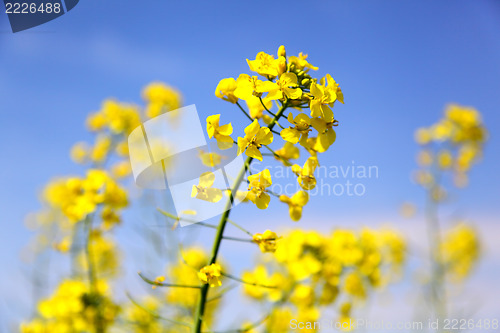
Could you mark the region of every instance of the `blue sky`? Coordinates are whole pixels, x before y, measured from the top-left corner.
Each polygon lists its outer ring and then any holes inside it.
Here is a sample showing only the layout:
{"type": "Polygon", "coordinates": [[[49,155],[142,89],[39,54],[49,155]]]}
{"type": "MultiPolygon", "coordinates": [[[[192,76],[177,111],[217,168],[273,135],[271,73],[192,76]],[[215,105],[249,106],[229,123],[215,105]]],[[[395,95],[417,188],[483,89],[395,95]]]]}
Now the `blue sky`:
{"type": "MultiPolygon", "coordinates": [[[[184,95],[186,104],[195,104],[201,114],[223,113],[234,122],[243,120],[234,106],[217,99],[213,93],[219,79],[249,72],[244,58],[253,58],[259,50],[274,53],[279,45],[285,44],[289,55],[302,51],[309,54],[311,63],[319,67],[318,77],[330,72],[343,88],[346,104],[336,106],[335,115],[340,122],[335,145],[321,161],[324,165],[376,165],[380,176],[365,182],[367,193],[361,197],[315,197],[307,208],[314,219],[302,222],[301,227],[322,225],[327,230],[335,226],[396,220],[398,206],[405,200],[422,201],[422,192],[410,182],[410,173],[415,168],[413,132],[417,127],[429,125],[439,118],[445,105],[451,102],[474,106],[481,111],[490,133],[483,162],[471,172],[471,184],[454,203],[460,213],[482,225],[481,220],[497,223],[500,199],[499,155],[500,55],[500,3],[496,1],[365,1],[271,2],[267,1],[239,2],[180,2],[162,1],[120,2],[87,0],[81,2],[69,13],[42,26],[12,35],[5,14],[0,13],[0,150],[2,161],[0,165],[0,203],[1,219],[0,264],[10,271],[20,271],[19,254],[32,235],[23,226],[24,215],[38,208],[37,193],[52,176],[80,173],[81,169],[69,160],[68,151],[74,142],[90,138],[83,125],[87,113],[98,109],[102,100],[113,96],[123,101],[140,102],[140,89],[151,81],[160,80],[177,87],[184,95]]],[[[286,211],[282,208],[266,213],[273,219],[286,211]]],[[[0,282],[8,281],[9,277],[1,275],[0,282]]]]}

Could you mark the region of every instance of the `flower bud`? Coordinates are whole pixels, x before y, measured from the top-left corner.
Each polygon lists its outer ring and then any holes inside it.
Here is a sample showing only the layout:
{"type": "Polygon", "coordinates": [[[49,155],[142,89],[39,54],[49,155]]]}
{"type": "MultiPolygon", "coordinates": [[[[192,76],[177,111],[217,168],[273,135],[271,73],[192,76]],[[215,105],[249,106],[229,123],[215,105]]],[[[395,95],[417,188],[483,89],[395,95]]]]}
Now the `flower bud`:
{"type": "Polygon", "coordinates": [[[281,45],[278,50],[278,54],[277,52],[278,57],[285,57],[286,59],[286,55],[285,46],[283,45],[281,45]]]}
{"type": "Polygon", "coordinates": [[[280,56],[278,60],[278,75],[280,75],[286,72],[287,70],[287,65],[286,58],[282,56],[280,56]]]}

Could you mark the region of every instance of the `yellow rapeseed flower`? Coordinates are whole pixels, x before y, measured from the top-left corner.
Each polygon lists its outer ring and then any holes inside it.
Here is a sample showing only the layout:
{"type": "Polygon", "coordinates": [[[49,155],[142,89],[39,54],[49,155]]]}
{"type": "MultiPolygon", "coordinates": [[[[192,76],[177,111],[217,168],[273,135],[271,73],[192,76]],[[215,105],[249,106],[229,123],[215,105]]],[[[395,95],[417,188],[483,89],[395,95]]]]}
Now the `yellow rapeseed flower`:
{"type": "Polygon", "coordinates": [[[198,273],[198,277],[203,283],[208,284],[212,287],[219,286],[222,284],[220,279],[221,275],[221,267],[219,264],[215,263],[208,266],[203,267],[198,273]]]}
{"type": "Polygon", "coordinates": [[[245,137],[238,137],[238,155],[244,152],[248,156],[262,161],[263,159],[262,155],[258,149],[263,145],[267,145],[273,142],[273,135],[269,128],[265,127],[261,127],[257,120],[254,120],[250,125],[245,128],[245,137]]]}
{"type": "Polygon", "coordinates": [[[286,141],[295,144],[302,140],[307,140],[308,134],[311,130],[311,119],[305,113],[300,113],[294,118],[292,113],[289,113],[287,120],[295,127],[284,128],[280,133],[281,137],[286,141]]]}
{"type": "Polygon", "coordinates": [[[220,114],[208,116],[206,120],[207,124],[207,131],[209,138],[216,138],[218,147],[222,150],[231,148],[233,144],[233,139],[229,136],[232,134],[233,130],[231,123],[224,125],[220,126],[219,124],[220,118],[220,114]]]}
{"type": "Polygon", "coordinates": [[[222,190],[217,188],[212,187],[215,181],[215,177],[214,173],[210,172],[205,172],[200,176],[199,181],[199,185],[193,185],[192,190],[191,197],[195,197],[202,200],[214,203],[220,201],[222,198],[222,190]]]}
{"type": "Polygon", "coordinates": [[[237,86],[236,84],[236,80],[233,78],[225,78],[220,81],[217,86],[215,92],[216,97],[223,99],[234,104],[238,101],[238,99],[234,94],[234,92],[237,86]]]}
{"type": "Polygon", "coordinates": [[[269,81],[262,81],[257,78],[257,76],[251,76],[247,74],[241,74],[236,81],[237,86],[233,94],[238,98],[246,101],[250,100],[254,97],[261,97],[264,92],[276,91],[280,88],[276,83],[269,81]]]}
{"type": "Polygon", "coordinates": [[[257,72],[259,74],[269,79],[272,79],[278,76],[278,71],[277,62],[274,56],[268,54],[264,52],[259,52],[257,55],[255,60],[251,60],[247,59],[247,62],[251,71],[257,72]]]}
{"type": "Polygon", "coordinates": [[[272,186],[272,181],[269,169],[266,169],[261,172],[250,176],[248,178],[249,183],[248,187],[249,191],[246,197],[251,201],[256,204],[259,209],[265,209],[268,207],[270,200],[270,195],[266,192],[266,188],[272,186]]]}
{"type": "Polygon", "coordinates": [[[292,171],[296,174],[298,178],[297,180],[300,186],[305,190],[311,190],[315,188],[316,184],[316,179],[314,175],[315,170],[319,164],[317,157],[311,155],[306,161],[302,169],[298,164],[292,165],[292,171]]]}
{"type": "Polygon", "coordinates": [[[258,233],[254,234],[252,238],[253,242],[254,242],[259,245],[260,250],[264,253],[267,252],[275,252],[276,250],[277,243],[278,237],[276,233],[269,230],[267,230],[262,234],[263,233],[258,233]]]}
{"type": "Polygon", "coordinates": [[[307,204],[309,197],[308,193],[303,191],[299,191],[291,197],[285,195],[281,195],[279,200],[289,205],[289,213],[292,220],[297,221],[301,219],[303,206],[307,204]]]}

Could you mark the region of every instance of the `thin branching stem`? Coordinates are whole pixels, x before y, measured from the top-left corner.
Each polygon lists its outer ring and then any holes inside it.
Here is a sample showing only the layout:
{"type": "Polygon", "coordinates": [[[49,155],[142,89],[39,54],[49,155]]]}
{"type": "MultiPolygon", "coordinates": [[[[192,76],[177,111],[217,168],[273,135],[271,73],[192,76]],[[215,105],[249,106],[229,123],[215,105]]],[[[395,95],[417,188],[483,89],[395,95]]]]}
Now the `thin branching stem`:
{"type": "Polygon", "coordinates": [[[254,120],[248,113],[239,103],[240,102],[236,102],[236,104],[240,109],[246,116],[252,123],[254,120]]]}
{"type": "Polygon", "coordinates": [[[186,323],[161,316],[158,314],[146,308],[140,304],[127,292],[126,295],[127,297],[133,304],[141,309],[153,317],[157,319],[163,320],[176,325],[183,326],[190,328],[193,326],[187,323],[186,323]]]}
{"type": "Polygon", "coordinates": [[[219,293],[218,294],[207,299],[207,303],[210,302],[217,300],[221,298],[228,292],[231,290],[236,288],[238,286],[236,285],[232,285],[230,286],[225,288],[219,293]]]}
{"type": "Polygon", "coordinates": [[[291,166],[290,162],[285,159],[278,154],[272,149],[269,146],[265,145],[263,146],[265,147],[270,151],[273,156],[280,160],[287,166],[291,166]]]}
{"type": "Polygon", "coordinates": [[[221,271],[221,275],[226,277],[244,284],[253,286],[271,289],[276,289],[277,287],[278,286],[273,286],[265,285],[257,283],[245,281],[239,278],[229,274],[222,272],[221,271]]]}
{"type": "Polygon", "coordinates": [[[152,280],[146,277],[140,272],[138,272],[138,274],[141,278],[143,280],[147,283],[154,286],[163,287],[167,287],[184,288],[199,289],[203,287],[200,285],[186,285],[178,284],[164,283],[152,280]]]}
{"type": "Polygon", "coordinates": [[[245,333],[250,331],[256,328],[264,323],[269,317],[269,315],[266,315],[261,319],[249,325],[244,328],[238,329],[233,329],[221,331],[205,331],[202,333],[245,333]]]}
{"type": "Polygon", "coordinates": [[[244,238],[235,237],[227,236],[223,236],[223,239],[225,239],[229,240],[242,242],[253,243],[253,241],[252,239],[244,238]]]}
{"type": "Polygon", "coordinates": [[[227,219],[227,223],[228,222],[234,226],[248,235],[253,237],[253,234],[249,231],[244,228],[232,220],[231,219],[227,219]]]}

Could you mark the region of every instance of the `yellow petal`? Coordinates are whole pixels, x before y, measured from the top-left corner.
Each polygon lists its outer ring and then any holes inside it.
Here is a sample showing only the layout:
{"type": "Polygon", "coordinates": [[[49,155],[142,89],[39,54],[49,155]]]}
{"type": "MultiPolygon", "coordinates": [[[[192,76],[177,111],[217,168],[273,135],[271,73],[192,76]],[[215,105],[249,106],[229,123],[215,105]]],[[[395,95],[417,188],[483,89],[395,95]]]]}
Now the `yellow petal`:
{"type": "Polygon", "coordinates": [[[308,124],[309,125],[311,124],[311,120],[310,117],[303,113],[300,113],[295,117],[294,122],[295,124],[304,123],[308,124]]]}
{"type": "Polygon", "coordinates": [[[260,174],[260,182],[264,187],[268,187],[272,185],[272,181],[271,176],[269,169],[264,169],[260,174]]]}
{"type": "Polygon", "coordinates": [[[230,136],[216,135],[217,144],[219,149],[223,150],[231,148],[233,145],[233,140],[230,136]]]}
{"type": "Polygon", "coordinates": [[[207,188],[212,186],[215,180],[215,176],[211,171],[203,173],[200,177],[199,181],[199,185],[202,187],[203,187],[207,188]]]}
{"type": "Polygon", "coordinates": [[[267,145],[273,142],[273,135],[269,128],[265,127],[261,128],[260,129],[256,135],[256,140],[258,144],[267,145]]]}
{"type": "Polygon", "coordinates": [[[259,209],[266,209],[269,205],[270,201],[270,197],[267,193],[263,193],[258,197],[256,197],[254,202],[259,209]]]}
{"type": "Polygon", "coordinates": [[[231,123],[218,127],[218,131],[221,135],[228,136],[232,134],[233,130],[231,123]]]}
{"type": "Polygon", "coordinates": [[[257,159],[261,161],[263,161],[263,157],[258,148],[252,145],[253,146],[248,147],[246,151],[245,152],[247,156],[257,159]]]}
{"type": "Polygon", "coordinates": [[[322,117],[326,122],[332,122],[334,118],[333,112],[328,105],[321,105],[321,109],[322,117]]]}
{"type": "Polygon", "coordinates": [[[319,133],[323,133],[326,129],[326,122],[321,118],[314,118],[311,120],[311,124],[318,132],[319,133]]]}
{"type": "Polygon", "coordinates": [[[238,148],[237,155],[239,155],[245,150],[248,145],[248,140],[244,138],[240,137],[239,136],[237,140],[238,148]]]}
{"type": "Polygon", "coordinates": [[[302,213],[302,207],[290,205],[289,208],[289,212],[290,216],[293,221],[298,221],[301,219],[302,213]]]}
{"type": "Polygon", "coordinates": [[[292,203],[301,207],[306,205],[309,199],[309,194],[306,192],[303,191],[299,191],[293,195],[291,199],[292,203]]]}
{"type": "Polygon", "coordinates": [[[287,129],[283,129],[280,133],[280,136],[286,141],[293,144],[299,143],[298,142],[300,138],[300,132],[295,129],[289,128],[285,128],[287,129]]]}
{"type": "Polygon", "coordinates": [[[260,126],[257,119],[255,119],[252,123],[245,128],[245,130],[244,130],[247,137],[251,137],[255,136],[258,132],[260,128],[260,126]]]}
{"type": "Polygon", "coordinates": [[[197,187],[195,186],[197,185],[193,185],[192,190],[191,197],[195,197],[197,195],[198,191],[197,187]]]}
{"type": "Polygon", "coordinates": [[[207,197],[206,201],[212,202],[214,203],[220,201],[222,198],[222,192],[220,189],[216,188],[208,188],[207,190],[206,188],[207,197]]]}

